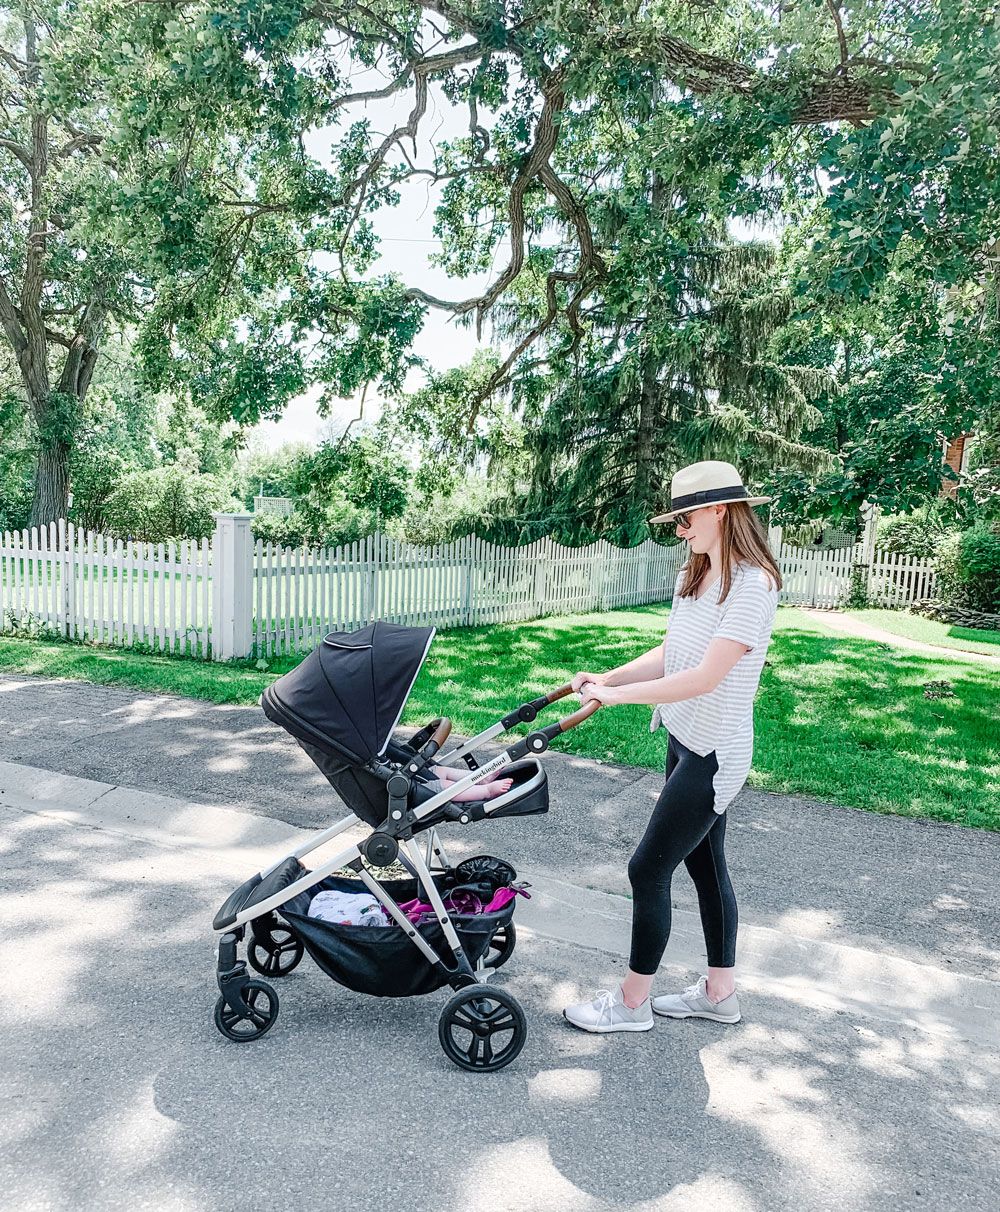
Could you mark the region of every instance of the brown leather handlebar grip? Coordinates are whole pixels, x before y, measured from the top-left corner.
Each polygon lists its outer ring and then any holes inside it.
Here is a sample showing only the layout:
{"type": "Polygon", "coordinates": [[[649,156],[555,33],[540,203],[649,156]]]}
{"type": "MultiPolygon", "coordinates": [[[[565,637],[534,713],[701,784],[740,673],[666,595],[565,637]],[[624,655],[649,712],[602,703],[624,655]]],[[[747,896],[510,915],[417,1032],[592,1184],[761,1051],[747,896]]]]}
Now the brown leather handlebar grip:
{"type": "Polygon", "coordinates": [[[546,703],[551,704],[573,693],[572,683],[568,683],[563,686],[551,692],[545,696],[546,703]]]}
{"type": "Polygon", "coordinates": [[[588,702],[575,712],[561,720],[559,724],[559,731],[564,733],[576,727],[594,714],[603,705],[596,699],[588,702]]]}
{"type": "Polygon", "coordinates": [[[437,745],[438,752],[449,736],[452,729],[452,722],[448,717],[443,717],[437,722],[437,726],[430,740],[437,745]]]}

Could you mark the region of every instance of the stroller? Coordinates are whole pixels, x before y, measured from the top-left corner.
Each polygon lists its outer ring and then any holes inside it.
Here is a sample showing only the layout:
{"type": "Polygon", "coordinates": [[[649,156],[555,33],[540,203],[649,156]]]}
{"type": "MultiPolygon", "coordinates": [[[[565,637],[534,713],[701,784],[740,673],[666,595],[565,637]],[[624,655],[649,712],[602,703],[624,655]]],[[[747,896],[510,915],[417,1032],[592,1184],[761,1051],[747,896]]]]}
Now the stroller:
{"type": "Polygon", "coordinates": [[[518,887],[512,866],[485,854],[451,866],[437,830],[440,825],[548,812],[547,776],[538,757],[556,736],[579,725],[600,707],[593,701],[560,721],[531,732],[482,765],[474,750],[572,692],[570,684],[520,706],[475,737],[442,753],[452,726],[447,718],[434,719],[406,742],[392,736],[435,634],[435,628],[414,628],[377,621],[355,632],[329,634],[294,670],[276,680],[261,696],[263,712],[297,739],[352,812],[238,887],[216,913],[212,927],[218,932],[216,1026],[225,1037],[238,1043],[258,1039],[275,1024],[279,1000],[270,983],[250,978],[237,950],[249,927],[247,958],[257,973],[274,978],[291,973],[306,952],[330,978],[354,991],[385,997],[414,996],[449,985],[454,992],[439,1016],[439,1040],[447,1056],[464,1070],[494,1072],[514,1060],[524,1045],[528,1029],[521,1006],[508,991],[486,983],[493,971],[508,960],[516,943],[513,915],[518,887]],[[319,892],[370,893],[392,921],[382,926],[348,925],[309,915],[310,902],[319,892]],[[299,861],[359,821],[371,827],[371,834],[309,870],[299,861]],[[455,795],[491,775],[513,780],[508,792],[484,801],[455,801],[455,795]],[[441,765],[463,762],[469,773],[440,789],[430,785],[432,760],[441,765]],[[400,866],[410,878],[377,879],[372,869],[400,866]],[[415,920],[400,907],[417,897],[428,912],[415,920]],[[346,869],[357,878],[333,874],[346,869]]]}

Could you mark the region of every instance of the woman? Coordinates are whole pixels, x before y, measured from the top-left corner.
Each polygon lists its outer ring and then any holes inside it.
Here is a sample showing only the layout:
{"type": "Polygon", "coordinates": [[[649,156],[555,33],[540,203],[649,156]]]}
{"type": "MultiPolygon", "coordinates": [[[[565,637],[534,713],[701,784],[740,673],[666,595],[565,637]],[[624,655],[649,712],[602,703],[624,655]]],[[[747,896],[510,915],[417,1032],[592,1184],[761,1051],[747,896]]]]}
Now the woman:
{"type": "Polygon", "coordinates": [[[627,870],[634,898],[628,975],[616,991],[600,991],[594,1001],[565,1008],[564,1015],[575,1026],[592,1032],[645,1031],[654,1026],[653,1012],[670,1017],[699,1017],[732,1024],[741,1018],[734,977],[738,909],[724,859],[725,810],[744,783],[752,763],[753,705],[772,630],[782,578],[762,525],[750,507],[771,498],[750,497],[733,464],[707,460],[682,469],[672,478],[670,511],[651,519],[652,523],[674,521],[678,536],[688,543],[689,557],[678,573],[667,634],[662,644],[627,664],[604,674],[578,673],[572,681],[584,701],[595,699],[607,706],[625,703],[653,704],[652,731],[664,724],[669,732],[665,785],[627,870]],[[651,986],[671,932],[671,876],[682,860],[695,884],[707,949],[708,973],[682,993],[650,998],[651,986]]]}

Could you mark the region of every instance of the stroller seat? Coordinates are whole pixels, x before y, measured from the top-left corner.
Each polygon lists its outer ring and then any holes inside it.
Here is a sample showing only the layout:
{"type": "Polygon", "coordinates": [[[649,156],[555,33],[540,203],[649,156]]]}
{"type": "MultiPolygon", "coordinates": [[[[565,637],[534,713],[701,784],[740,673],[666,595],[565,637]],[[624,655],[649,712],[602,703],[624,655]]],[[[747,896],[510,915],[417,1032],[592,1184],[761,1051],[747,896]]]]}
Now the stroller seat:
{"type": "MultiPolygon", "coordinates": [[[[549,809],[547,774],[538,758],[529,757],[505,767],[499,775],[513,780],[513,787],[503,795],[490,800],[449,802],[422,819],[413,832],[420,832],[446,821],[459,820],[464,813],[471,820],[542,814],[549,809]]],[[[293,732],[293,736],[334,788],[347,807],[364,823],[377,827],[385,821],[387,810],[386,782],[362,765],[346,761],[328,747],[306,741],[293,732]]],[[[432,776],[413,779],[409,795],[410,806],[416,808],[429,801],[435,793],[426,784],[432,776]]],[[[413,753],[394,737],[387,747],[386,756],[392,758],[392,764],[401,767],[413,753]]]]}

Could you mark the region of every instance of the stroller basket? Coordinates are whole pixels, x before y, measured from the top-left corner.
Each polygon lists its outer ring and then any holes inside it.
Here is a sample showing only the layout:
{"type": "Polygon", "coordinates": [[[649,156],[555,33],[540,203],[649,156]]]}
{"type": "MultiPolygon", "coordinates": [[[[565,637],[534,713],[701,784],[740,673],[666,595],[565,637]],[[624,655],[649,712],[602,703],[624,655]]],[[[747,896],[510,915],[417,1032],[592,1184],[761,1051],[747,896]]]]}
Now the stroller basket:
{"type": "MultiPolygon", "coordinates": [[[[355,992],[381,997],[404,997],[431,993],[448,984],[451,974],[440,965],[432,965],[397,925],[378,927],[337,924],[308,916],[308,908],[314,894],[322,890],[365,893],[367,887],[359,881],[331,876],[285,904],[277,911],[314,961],[334,981],[355,992]]],[[[466,915],[451,914],[451,920],[470,964],[474,969],[487,951],[494,934],[513,920],[513,901],[498,912],[466,915]]],[[[420,895],[417,880],[381,880],[381,886],[397,903],[409,901],[420,895]]],[[[417,929],[438,954],[447,954],[447,943],[441,926],[434,920],[417,925],[417,929]]]]}

